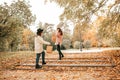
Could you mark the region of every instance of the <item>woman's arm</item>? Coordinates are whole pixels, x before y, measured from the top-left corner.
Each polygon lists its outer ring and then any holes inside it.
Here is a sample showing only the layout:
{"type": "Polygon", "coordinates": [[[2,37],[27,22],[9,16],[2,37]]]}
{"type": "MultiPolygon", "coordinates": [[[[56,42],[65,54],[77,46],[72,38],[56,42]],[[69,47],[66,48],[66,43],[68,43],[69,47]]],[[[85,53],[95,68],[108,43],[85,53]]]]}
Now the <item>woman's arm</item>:
{"type": "Polygon", "coordinates": [[[45,44],[50,45],[50,42],[48,42],[44,40],[42,40],[44,39],[39,37],[39,41],[41,44],[45,44]]]}

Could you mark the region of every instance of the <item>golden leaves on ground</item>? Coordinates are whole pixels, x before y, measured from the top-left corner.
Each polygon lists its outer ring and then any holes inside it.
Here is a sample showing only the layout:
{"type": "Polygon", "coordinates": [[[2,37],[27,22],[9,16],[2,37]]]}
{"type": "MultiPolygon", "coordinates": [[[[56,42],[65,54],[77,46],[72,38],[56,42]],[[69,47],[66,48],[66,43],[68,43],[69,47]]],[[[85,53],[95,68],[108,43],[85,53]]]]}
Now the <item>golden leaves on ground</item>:
{"type": "MultiPolygon", "coordinates": [[[[25,69],[21,70],[15,69],[11,70],[11,67],[17,64],[22,64],[20,63],[26,62],[30,63],[29,60],[33,61],[32,63],[35,63],[35,54],[32,52],[17,52],[13,54],[8,56],[7,58],[5,57],[4,57],[0,59],[2,62],[2,66],[0,70],[0,79],[3,80],[115,80],[120,79],[120,50],[108,50],[110,51],[106,51],[99,53],[89,53],[71,54],[64,54],[65,56],[66,57],[62,59],[64,60],[66,58],[70,58],[74,60],[76,60],[78,57],[81,61],[83,57],[84,58],[90,58],[92,59],[94,57],[112,57],[113,60],[116,65],[115,67],[92,67],[94,68],[88,67],[70,67],[72,68],[66,67],[44,67],[44,65],[42,69],[37,69],[37,70],[32,67],[28,66],[27,68],[31,68],[29,69],[25,69]]],[[[46,54],[46,58],[55,58],[57,61],[58,55],[58,54],[54,52],[55,53],[50,54],[46,54]]],[[[6,53],[6,55],[8,54],[12,54],[10,53],[6,53]]],[[[54,63],[58,63],[59,62],[54,62],[54,63]]],[[[58,64],[62,64],[64,63],[60,63],[58,64]]],[[[103,60],[105,59],[103,58],[102,58],[103,60]]],[[[50,62],[46,63],[49,64],[49,63],[50,62]]],[[[67,63],[70,64],[72,63],[67,63]]],[[[51,63],[53,64],[53,62],[51,63]]]]}

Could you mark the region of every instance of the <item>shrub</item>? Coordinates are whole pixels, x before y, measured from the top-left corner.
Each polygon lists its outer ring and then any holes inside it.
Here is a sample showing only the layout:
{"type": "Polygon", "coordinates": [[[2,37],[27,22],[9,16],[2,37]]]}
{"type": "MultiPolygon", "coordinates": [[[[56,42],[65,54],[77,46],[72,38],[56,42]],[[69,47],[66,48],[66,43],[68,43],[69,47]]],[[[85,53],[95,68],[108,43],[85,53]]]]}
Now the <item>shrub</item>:
{"type": "Polygon", "coordinates": [[[91,41],[90,40],[86,40],[84,43],[84,47],[88,50],[91,46],[91,41]]]}
{"type": "Polygon", "coordinates": [[[62,41],[64,42],[62,43],[66,49],[70,49],[71,43],[71,41],[66,39],[62,41]]]}
{"type": "Polygon", "coordinates": [[[73,44],[73,48],[78,49],[79,49],[80,45],[80,42],[79,41],[75,41],[73,44]]]}

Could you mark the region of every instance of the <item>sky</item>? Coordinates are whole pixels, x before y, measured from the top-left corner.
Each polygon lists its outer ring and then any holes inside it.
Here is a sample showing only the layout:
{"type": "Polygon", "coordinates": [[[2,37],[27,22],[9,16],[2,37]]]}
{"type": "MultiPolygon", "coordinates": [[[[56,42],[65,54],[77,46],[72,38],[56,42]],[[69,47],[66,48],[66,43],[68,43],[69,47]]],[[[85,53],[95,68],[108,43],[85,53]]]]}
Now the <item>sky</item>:
{"type": "MultiPolygon", "coordinates": [[[[35,27],[37,26],[39,22],[46,23],[55,24],[56,25],[60,22],[59,17],[60,13],[61,15],[64,9],[59,7],[56,3],[52,2],[53,3],[47,2],[45,5],[44,1],[46,0],[27,0],[25,1],[30,1],[31,8],[30,8],[34,16],[35,15],[36,15],[36,19],[37,18],[35,23],[32,25],[30,27],[32,31],[36,31],[37,28],[35,27]]],[[[0,4],[4,4],[2,3],[7,2],[9,4],[11,4],[12,1],[18,1],[16,0],[0,0],[0,4]]]]}

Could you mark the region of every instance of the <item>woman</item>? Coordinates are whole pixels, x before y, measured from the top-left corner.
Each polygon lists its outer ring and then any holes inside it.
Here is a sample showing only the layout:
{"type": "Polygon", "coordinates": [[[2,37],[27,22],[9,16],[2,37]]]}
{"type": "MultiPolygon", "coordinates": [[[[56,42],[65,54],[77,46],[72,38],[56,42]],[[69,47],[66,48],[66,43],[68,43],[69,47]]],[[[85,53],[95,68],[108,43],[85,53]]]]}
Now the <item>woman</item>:
{"type": "Polygon", "coordinates": [[[39,60],[41,53],[42,55],[42,65],[46,64],[45,59],[45,53],[43,48],[43,44],[47,44],[50,45],[50,43],[46,41],[45,42],[41,36],[42,36],[43,29],[38,29],[37,32],[37,36],[35,38],[35,46],[36,60],[36,65],[35,67],[36,69],[39,68],[43,67],[39,65],[39,60]]]}
{"type": "Polygon", "coordinates": [[[60,47],[62,43],[63,33],[61,29],[59,28],[57,28],[56,39],[56,43],[55,43],[57,47],[57,50],[59,54],[59,60],[60,60],[62,59],[60,58],[65,56],[63,55],[60,48],[62,47],[60,47]]]}

